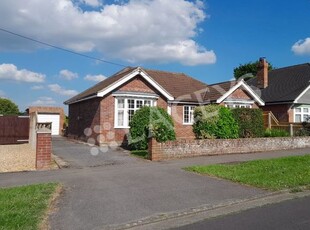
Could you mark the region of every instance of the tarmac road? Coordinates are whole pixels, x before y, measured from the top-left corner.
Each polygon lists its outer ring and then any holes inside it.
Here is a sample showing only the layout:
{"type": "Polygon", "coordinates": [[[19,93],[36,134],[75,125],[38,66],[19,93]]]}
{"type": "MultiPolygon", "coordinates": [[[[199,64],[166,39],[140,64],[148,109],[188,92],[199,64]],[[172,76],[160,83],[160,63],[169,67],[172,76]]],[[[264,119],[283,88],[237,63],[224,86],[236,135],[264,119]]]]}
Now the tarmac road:
{"type": "Polygon", "coordinates": [[[177,230],[206,230],[204,229],[213,230],[222,230],[226,229],[233,230],[293,230],[310,230],[310,197],[306,197],[298,199],[286,201],[281,203],[268,205],[263,207],[252,209],[239,213],[226,216],[219,217],[199,222],[189,225],[173,229],[177,230]]]}

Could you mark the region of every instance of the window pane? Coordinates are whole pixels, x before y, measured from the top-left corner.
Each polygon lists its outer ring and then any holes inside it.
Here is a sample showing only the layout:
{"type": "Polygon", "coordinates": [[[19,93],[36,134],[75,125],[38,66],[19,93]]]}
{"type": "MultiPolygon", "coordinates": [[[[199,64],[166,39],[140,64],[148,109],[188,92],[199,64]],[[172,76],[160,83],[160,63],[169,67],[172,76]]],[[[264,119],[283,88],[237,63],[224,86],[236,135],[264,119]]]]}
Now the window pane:
{"type": "Polygon", "coordinates": [[[185,123],[189,123],[189,107],[188,106],[184,106],[183,123],[184,122],[185,123]]]}
{"type": "Polygon", "coordinates": [[[133,110],[128,110],[128,118],[129,122],[128,123],[131,121],[135,111],[133,110]]]}
{"type": "Polygon", "coordinates": [[[118,126],[124,126],[124,111],[118,111],[118,126]]]}
{"type": "Polygon", "coordinates": [[[303,121],[307,121],[309,117],[309,115],[308,114],[304,114],[303,117],[303,121]]]}
{"type": "Polygon", "coordinates": [[[124,108],[125,106],[124,99],[118,99],[118,108],[124,108]]]}
{"type": "Polygon", "coordinates": [[[144,103],[145,106],[151,106],[151,101],[149,100],[145,100],[144,103]]]}
{"type": "Polygon", "coordinates": [[[301,108],[295,108],[295,112],[300,113],[301,113],[301,108]]]}
{"type": "Polygon", "coordinates": [[[134,100],[132,99],[128,99],[128,108],[134,108],[134,100]]]}
{"type": "Polygon", "coordinates": [[[295,117],[295,122],[301,122],[301,115],[300,114],[296,114],[295,117]]]}
{"type": "Polygon", "coordinates": [[[304,113],[308,113],[309,109],[308,111],[308,108],[303,108],[303,111],[304,113]]]}
{"type": "Polygon", "coordinates": [[[143,101],[141,100],[137,100],[136,103],[136,107],[137,109],[143,107],[143,101]]]}
{"type": "Polygon", "coordinates": [[[194,111],[195,107],[193,105],[190,109],[189,120],[190,123],[193,123],[194,119],[194,111]]]}

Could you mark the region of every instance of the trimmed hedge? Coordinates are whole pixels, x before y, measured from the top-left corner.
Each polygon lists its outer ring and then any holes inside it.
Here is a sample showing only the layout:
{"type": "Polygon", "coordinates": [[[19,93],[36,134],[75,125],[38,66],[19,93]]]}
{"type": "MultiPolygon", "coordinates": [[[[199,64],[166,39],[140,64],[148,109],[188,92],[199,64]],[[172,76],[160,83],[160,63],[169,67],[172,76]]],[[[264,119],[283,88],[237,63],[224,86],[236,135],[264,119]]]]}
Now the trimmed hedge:
{"type": "Polygon", "coordinates": [[[131,149],[138,150],[146,150],[148,147],[148,138],[152,135],[158,142],[162,142],[170,140],[175,140],[175,136],[174,125],[173,121],[171,117],[164,109],[157,107],[151,107],[145,106],[138,110],[134,115],[130,123],[130,130],[128,138],[129,146],[130,144],[131,149]]]}
{"type": "Polygon", "coordinates": [[[246,138],[263,137],[264,135],[264,127],[263,114],[262,110],[258,109],[242,108],[236,108],[231,110],[234,118],[238,124],[239,128],[239,137],[242,138],[246,138]]]}
{"type": "Polygon", "coordinates": [[[234,119],[232,115],[231,110],[225,107],[218,105],[209,105],[205,106],[196,107],[194,111],[194,118],[195,122],[193,125],[193,131],[195,134],[196,138],[201,139],[210,139],[214,138],[223,139],[238,138],[238,124],[234,119]]]}

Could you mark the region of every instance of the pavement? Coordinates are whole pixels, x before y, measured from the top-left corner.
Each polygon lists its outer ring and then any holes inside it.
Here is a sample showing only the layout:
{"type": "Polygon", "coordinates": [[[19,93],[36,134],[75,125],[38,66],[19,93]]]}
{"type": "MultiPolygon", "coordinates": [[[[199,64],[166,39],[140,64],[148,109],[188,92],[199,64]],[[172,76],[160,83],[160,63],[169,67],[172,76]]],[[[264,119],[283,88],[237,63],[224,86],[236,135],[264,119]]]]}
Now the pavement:
{"type": "Polygon", "coordinates": [[[115,229],[126,226],[144,224],[143,220],[150,222],[158,222],[159,217],[168,217],[172,213],[184,213],[184,210],[193,210],[205,207],[225,206],[225,204],[239,203],[246,200],[262,198],[272,194],[268,191],[237,184],[228,181],[187,172],[181,168],[196,164],[208,164],[234,162],[294,155],[302,155],[310,153],[310,149],[303,149],[273,152],[190,158],[171,161],[153,162],[130,156],[128,152],[120,149],[112,149],[100,151],[94,156],[94,147],[60,138],[55,138],[53,142],[54,154],[64,160],[69,162],[69,167],[58,170],[16,173],[0,173],[0,187],[4,187],[46,182],[61,182],[64,186],[64,190],[59,199],[56,212],[50,216],[51,229],[115,229]]]}

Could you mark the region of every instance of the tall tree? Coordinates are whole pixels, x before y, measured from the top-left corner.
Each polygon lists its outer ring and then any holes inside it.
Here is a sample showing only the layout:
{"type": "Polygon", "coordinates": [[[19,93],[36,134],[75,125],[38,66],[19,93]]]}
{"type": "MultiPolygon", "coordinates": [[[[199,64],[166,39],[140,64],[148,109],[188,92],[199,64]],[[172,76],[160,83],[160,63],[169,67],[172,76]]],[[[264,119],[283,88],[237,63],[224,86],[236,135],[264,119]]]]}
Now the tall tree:
{"type": "Polygon", "coordinates": [[[19,115],[19,111],[18,107],[15,103],[8,99],[2,98],[0,98],[0,114],[3,115],[19,115]]]}
{"type": "MultiPolygon", "coordinates": [[[[259,61],[255,61],[257,62],[251,62],[244,64],[240,64],[239,67],[234,68],[234,76],[237,80],[238,79],[241,77],[242,77],[246,80],[252,77],[256,76],[258,69],[258,65],[259,61]]],[[[275,69],[274,68],[271,63],[267,63],[269,64],[268,69],[269,70],[275,69]]]]}

